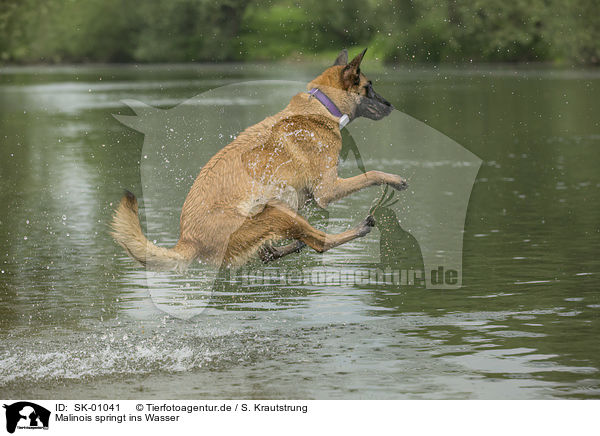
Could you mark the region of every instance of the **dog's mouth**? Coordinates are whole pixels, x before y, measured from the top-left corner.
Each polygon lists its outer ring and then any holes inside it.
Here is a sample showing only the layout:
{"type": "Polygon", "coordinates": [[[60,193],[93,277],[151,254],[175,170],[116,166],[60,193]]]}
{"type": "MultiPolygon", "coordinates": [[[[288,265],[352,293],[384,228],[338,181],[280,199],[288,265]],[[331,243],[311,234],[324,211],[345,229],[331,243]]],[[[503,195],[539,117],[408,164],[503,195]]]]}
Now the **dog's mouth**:
{"type": "Polygon", "coordinates": [[[394,108],[392,104],[388,102],[385,98],[374,92],[373,92],[371,98],[361,97],[361,101],[358,107],[358,116],[360,116],[374,120],[379,120],[390,114],[394,108]]]}

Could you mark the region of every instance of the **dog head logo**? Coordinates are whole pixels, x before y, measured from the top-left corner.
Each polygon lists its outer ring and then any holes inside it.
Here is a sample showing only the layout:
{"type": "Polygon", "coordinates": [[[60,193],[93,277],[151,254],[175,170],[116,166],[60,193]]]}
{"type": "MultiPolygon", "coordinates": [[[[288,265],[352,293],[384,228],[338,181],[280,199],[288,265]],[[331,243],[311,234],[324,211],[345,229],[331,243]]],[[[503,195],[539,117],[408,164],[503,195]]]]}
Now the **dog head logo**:
{"type": "MultiPolygon", "coordinates": [[[[182,205],[201,168],[245,129],[273,116],[287,106],[295,95],[308,93],[318,99],[313,89],[321,89],[341,112],[347,112],[352,123],[342,126],[343,148],[341,154],[348,156],[348,138],[352,139],[354,160],[348,159],[339,166],[340,178],[358,175],[369,169],[385,169],[410,177],[409,189],[395,196],[400,202],[383,201],[374,214],[379,228],[389,221],[386,226],[371,236],[356,241],[372,261],[394,265],[393,260],[381,259],[382,253],[389,257],[391,250],[382,250],[383,244],[395,247],[408,237],[417,246],[424,272],[423,281],[427,288],[459,288],[462,284],[462,245],[464,224],[469,197],[482,160],[452,140],[429,126],[393,108],[389,102],[374,91],[373,85],[360,69],[364,52],[348,63],[347,52],[342,52],[332,67],[307,84],[303,82],[266,80],[231,84],[204,92],[170,109],[160,109],[135,101],[124,101],[136,115],[114,115],[121,123],[145,134],[140,160],[140,167],[147,238],[172,247],[177,240],[182,205]]],[[[157,273],[149,269],[144,272],[152,301],[160,309],[176,317],[188,319],[202,312],[209,304],[215,282],[219,276],[219,270],[195,263],[192,267],[198,269],[185,276],[175,272],[157,273]]],[[[347,222],[349,210],[330,207],[327,232],[337,233],[346,229],[334,227],[340,222],[347,222]]],[[[356,213],[367,214],[377,192],[360,198],[368,198],[362,206],[358,205],[356,213]]],[[[323,264],[335,264],[335,249],[322,254],[323,264]]],[[[363,217],[352,215],[353,222],[363,217]]],[[[233,236],[236,229],[227,227],[233,236]]],[[[246,209],[253,210],[253,204],[248,204],[246,209]]]]}
{"type": "Polygon", "coordinates": [[[17,402],[10,405],[4,405],[6,417],[6,428],[9,433],[14,433],[17,428],[22,429],[48,429],[51,412],[45,408],[34,403],[28,402],[17,402]]]}

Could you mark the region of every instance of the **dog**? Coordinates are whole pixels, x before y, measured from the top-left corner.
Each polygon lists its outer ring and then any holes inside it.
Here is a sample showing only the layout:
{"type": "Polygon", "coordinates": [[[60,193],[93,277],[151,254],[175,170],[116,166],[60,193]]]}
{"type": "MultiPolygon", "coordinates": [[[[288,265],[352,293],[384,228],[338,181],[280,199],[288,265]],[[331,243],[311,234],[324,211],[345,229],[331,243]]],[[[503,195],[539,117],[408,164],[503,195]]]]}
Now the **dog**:
{"type": "Polygon", "coordinates": [[[132,193],[126,192],[115,211],[111,224],[113,237],[135,261],[151,270],[160,271],[170,270],[183,271],[195,260],[217,267],[239,267],[258,255],[265,263],[302,250],[306,245],[318,252],[324,252],[354,239],[365,236],[376,223],[370,214],[354,228],[338,234],[328,234],[314,227],[296,211],[312,198],[323,209],[330,203],[369,186],[386,184],[398,190],[407,188],[407,180],[397,175],[373,171],[345,179],[338,177],[337,166],[342,143],[341,130],[345,124],[358,117],[380,120],[391,113],[394,106],[373,90],[373,84],[360,70],[366,48],[349,63],[346,49],[339,54],[333,65],[309,83],[306,91],[295,95],[282,111],[248,128],[211,158],[201,170],[190,190],[183,205],[180,220],[180,235],[175,247],[169,248],[158,247],[145,237],[140,225],[137,199],[132,193]],[[274,246],[273,241],[294,240],[287,245],[274,246]]]}

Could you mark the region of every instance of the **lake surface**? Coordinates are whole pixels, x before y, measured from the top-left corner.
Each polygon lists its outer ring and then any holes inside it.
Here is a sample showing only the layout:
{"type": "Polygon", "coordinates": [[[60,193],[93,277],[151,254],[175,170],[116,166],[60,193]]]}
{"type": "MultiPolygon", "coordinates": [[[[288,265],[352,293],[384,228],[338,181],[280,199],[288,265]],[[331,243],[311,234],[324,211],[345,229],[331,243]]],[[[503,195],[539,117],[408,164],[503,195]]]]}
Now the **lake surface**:
{"type": "MultiPolygon", "coordinates": [[[[107,224],[124,187],[141,196],[144,136],[118,122],[111,114],[134,115],[122,101],[130,99],[167,109],[215,87],[251,80],[289,80],[306,82],[319,72],[319,66],[276,65],[174,66],[108,66],[4,68],[0,77],[0,398],[167,398],[436,399],[457,398],[530,399],[600,398],[600,72],[595,70],[567,71],[528,68],[416,69],[370,69],[367,61],[363,68],[375,81],[375,89],[402,111],[452,139],[483,160],[470,196],[463,236],[461,289],[427,289],[423,286],[245,283],[226,280],[215,288],[204,312],[186,321],[170,315],[153,304],[144,275],[110,238],[107,224]]],[[[378,244],[387,228],[402,220],[393,215],[379,218],[379,228],[366,237],[331,251],[325,261],[330,267],[373,270],[372,252],[412,268],[422,262],[414,238],[399,230],[389,244],[378,244]]],[[[364,216],[381,189],[372,188],[331,205],[329,218],[314,206],[305,213],[314,225],[347,228],[364,216]]],[[[143,216],[151,238],[168,247],[178,236],[168,224],[178,219],[178,199],[161,207],[149,203],[143,216]]],[[[370,144],[363,161],[365,167],[419,178],[419,168],[399,159],[386,159],[388,144],[370,144]]],[[[307,250],[256,270],[278,272],[301,268],[305,271],[324,265],[321,255],[307,250]]],[[[401,209],[411,190],[396,195],[401,209]]],[[[349,160],[343,172],[356,173],[349,160]]],[[[183,179],[181,190],[192,183],[183,179]]]]}

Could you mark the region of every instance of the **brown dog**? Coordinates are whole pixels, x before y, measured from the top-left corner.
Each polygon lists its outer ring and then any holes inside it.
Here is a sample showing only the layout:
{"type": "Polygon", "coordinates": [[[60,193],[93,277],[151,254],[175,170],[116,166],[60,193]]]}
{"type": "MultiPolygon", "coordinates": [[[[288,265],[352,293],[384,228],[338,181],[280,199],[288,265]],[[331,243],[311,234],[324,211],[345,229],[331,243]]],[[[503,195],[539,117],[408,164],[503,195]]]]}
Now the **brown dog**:
{"type": "Polygon", "coordinates": [[[368,186],[387,184],[399,190],[406,188],[406,181],[399,176],[373,170],[347,179],[339,178],[337,173],[338,157],[342,144],[340,129],[344,122],[362,116],[379,121],[394,109],[391,104],[373,91],[372,84],[359,69],[366,49],[349,63],[347,50],[342,51],[332,66],[308,84],[309,93],[296,94],[285,109],[242,132],[236,139],[213,156],[200,172],[188,194],[181,211],[179,240],[172,249],[157,247],[144,236],[139,222],[137,200],[133,194],[126,193],[116,211],[112,223],[112,236],[136,261],[152,270],[183,270],[195,259],[218,267],[222,265],[240,266],[257,253],[266,262],[300,250],[306,245],[317,251],[322,252],[367,234],[375,223],[370,215],[354,228],[335,235],[327,234],[311,226],[296,210],[309,199],[314,199],[321,207],[368,186]],[[294,239],[288,246],[272,247],[271,241],[294,239]]]}

